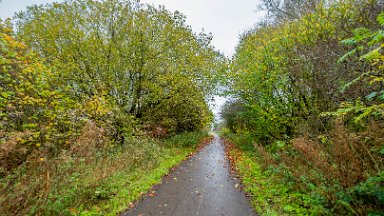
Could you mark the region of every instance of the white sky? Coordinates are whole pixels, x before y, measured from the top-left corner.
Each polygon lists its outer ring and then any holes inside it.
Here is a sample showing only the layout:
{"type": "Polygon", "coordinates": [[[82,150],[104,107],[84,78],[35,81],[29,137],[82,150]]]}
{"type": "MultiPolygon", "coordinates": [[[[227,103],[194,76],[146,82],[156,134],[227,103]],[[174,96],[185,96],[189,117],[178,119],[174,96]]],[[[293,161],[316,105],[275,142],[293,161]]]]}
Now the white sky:
{"type": "MultiPolygon", "coordinates": [[[[186,15],[187,17],[187,24],[190,25],[195,32],[201,32],[203,28],[206,33],[212,32],[214,36],[212,42],[213,45],[227,56],[233,55],[240,35],[243,31],[254,26],[257,22],[261,20],[264,15],[262,11],[257,11],[257,6],[260,0],[141,0],[142,3],[145,3],[157,5],[165,5],[169,10],[173,11],[177,10],[186,15]]],[[[3,0],[0,4],[0,18],[4,19],[8,17],[12,17],[14,13],[23,10],[28,6],[35,4],[39,4],[50,3],[62,0],[3,0]]],[[[219,108],[225,101],[225,99],[216,97],[216,105],[213,109],[215,114],[219,113],[219,108]]]]}
{"type": "Polygon", "coordinates": [[[199,32],[203,29],[207,32],[212,32],[214,37],[212,42],[215,47],[223,52],[227,55],[232,55],[237,44],[239,36],[244,30],[251,27],[262,18],[264,14],[260,11],[256,11],[259,0],[142,0],[143,3],[156,4],[154,5],[162,4],[172,11],[178,10],[187,16],[187,24],[192,26],[192,27],[195,32],[199,32]]]}

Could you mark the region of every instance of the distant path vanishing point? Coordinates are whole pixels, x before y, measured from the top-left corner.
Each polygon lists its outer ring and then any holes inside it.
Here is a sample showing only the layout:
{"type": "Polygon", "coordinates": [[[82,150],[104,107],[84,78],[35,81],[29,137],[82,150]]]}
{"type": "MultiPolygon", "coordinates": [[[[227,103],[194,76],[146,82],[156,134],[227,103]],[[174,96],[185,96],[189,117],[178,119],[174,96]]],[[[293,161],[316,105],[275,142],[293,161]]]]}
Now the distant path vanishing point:
{"type": "Polygon", "coordinates": [[[230,176],[229,163],[226,158],[221,139],[216,134],[211,144],[205,147],[198,153],[175,169],[171,174],[163,179],[163,183],[156,188],[152,194],[140,201],[136,207],[123,214],[123,216],[143,216],[158,215],[181,216],[194,216],[198,215],[205,216],[243,216],[256,215],[253,211],[246,197],[239,189],[239,182],[230,176]]]}

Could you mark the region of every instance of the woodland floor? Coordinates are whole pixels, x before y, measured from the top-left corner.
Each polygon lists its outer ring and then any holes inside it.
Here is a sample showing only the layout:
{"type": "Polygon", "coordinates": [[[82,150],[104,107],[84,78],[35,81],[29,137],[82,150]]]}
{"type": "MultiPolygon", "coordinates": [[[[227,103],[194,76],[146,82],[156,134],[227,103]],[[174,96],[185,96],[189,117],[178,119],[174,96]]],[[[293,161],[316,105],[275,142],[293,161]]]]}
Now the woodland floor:
{"type": "Polygon", "coordinates": [[[150,193],[133,208],[122,215],[127,216],[169,215],[183,215],[187,216],[198,215],[205,215],[203,216],[214,215],[222,216],[229,215],[256,215],[253,211],[246,197],[241,191],[239,185],[239,181],[230,175],[229,164],[226,158],[221,139],[216,134],[214,140],[193,157],[183,163],[170,174],[163,179],[163,183],[154,188],[150,193]]]}

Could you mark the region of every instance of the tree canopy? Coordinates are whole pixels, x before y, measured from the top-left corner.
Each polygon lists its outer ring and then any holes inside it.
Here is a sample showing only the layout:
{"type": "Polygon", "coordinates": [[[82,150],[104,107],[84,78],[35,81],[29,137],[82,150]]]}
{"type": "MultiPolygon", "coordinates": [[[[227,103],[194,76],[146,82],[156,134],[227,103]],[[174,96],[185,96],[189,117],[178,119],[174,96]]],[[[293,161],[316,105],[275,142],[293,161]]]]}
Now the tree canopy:
{"type": "Polygon", "coordinates": [[[103,1],[81,0],[50,4],[30,7],[24,12],[17,14],[17,38],[24,42],[35,53],[40,56],[44,64],[52,66],[52,70],[58,73],[56,86],[68,86],[72,98],[82,101],[92,100],[93,97],[96,101],[104,100],[119,108],[123,112],[145,121],[149,124],[162,126],[174,131],[193,130],[206,124],[212,119],[206,103],[209,96],[214,92],[218,72],[224,68],[225,58],[210,45],[211,36],[205,33],[195,34],[185,23],[185,16],[178,12],[171,13],[163,7],[157,7],[141,4],[137,1],[125,1],[113,0],[103,1]],[[193,106],[184,106],[186,103],[193,106]]]}
{"type": "MultiPolygon", "coordinates": [[[[243,34],[237,49],[230,74],[231,80],[231,93],[240,100],[245,101],[249,118],[243,119],[248,122],[248,128],[256,133],[261,138],[268,140],[284,139],[283,135],[291,137],[298,132],[298,125],[311,125],[317,121],[326,121],[320,114],[325,112],[334,111],[339,107],[341,101],[351,102],[360,98],[364,98],[373,92],[380,92],[380,85],[361,85],[353,80],[370,70],[372,62],[364,60],[363,53],[372,50],[377,54],[382,38],[382,32],[372,33],[381,28],[376,18],[382,9],[381,1],[330,1],[326,3],[322,1],[308,1],[310,10],[301,11],[296,5],[301,1],[284,1],[280,3],[273,1],[266,1],[267,8],[272,6],[271,13],[277,14],[270,25],[261,25],[243,34]],[[296,14],[297,19],[285,19],[280,16],[286,15],[285,10],[296,14]],[[350,48],[342,44],[358,47],[349,52],[350,48]],[[291,6],[299,11],[289,9],[291,6]],[[360,45],[368,42],[368,46],[360,45]],[[357,54],[359,58],[352,58],[357,54]],[[344,61],[347,57],[350,61],[344,61]],[[370,9],[370,13],[365,12],[370,9]],[[346,39],[340,44],[342,39],[346,39]]],[[[324,130],[323,126],[318,125],[317,130],[324,130]]],[[[374,103],[371,99],[367,104],[374,103]]]]}

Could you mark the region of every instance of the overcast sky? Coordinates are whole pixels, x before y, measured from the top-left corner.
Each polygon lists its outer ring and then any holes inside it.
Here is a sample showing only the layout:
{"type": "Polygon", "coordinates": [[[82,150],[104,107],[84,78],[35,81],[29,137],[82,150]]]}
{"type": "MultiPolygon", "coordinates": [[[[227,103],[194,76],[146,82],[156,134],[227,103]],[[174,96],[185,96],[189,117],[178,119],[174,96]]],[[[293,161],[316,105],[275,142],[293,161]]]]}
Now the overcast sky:
{"type": "Polygon", "coordinates": [[[257,12],[257,8],[258,0],[145,0],[141,2],[156,4],[162,4],[172,11],[178,10],[187,16],[187,24],[191,25],[194,31],[198,32],[203,29],[207,32],[212,32],[214,36],[213,43],[215,47],[219,49],[227,55],[232,55],[238,41],[239,34],[251,27],[264,16],[262,12],[257,12]]]}
{"type": "MultiPolygon", "coordinates": [[[[177,10],[186,15],[187,17],[187,24],[190,25],[195,32],[200,32],[203,28],[206,33],[212,32],[214,37],[212,43],[214,46],[228,56],[233,55],[236,46],[238,42],[239,36],[242,32],[254,26],[264,16],[263,12],[257,10],[257,6],[260,0],[141,0],[142,3],[147,3],[157,5],[165,5],[169,10],[173,11],[177,10]]],[[[12,17],[14,13],[24,10],[28,5],[50,3],[62,0],[3,0],[0,4],[0,18],[4,19],[8,17],[12,17]]],[[[225,99],[216,97],[216,105],[213,109],[216,115],[219,111],[219,107],[225,102],[225,99]]]]}

